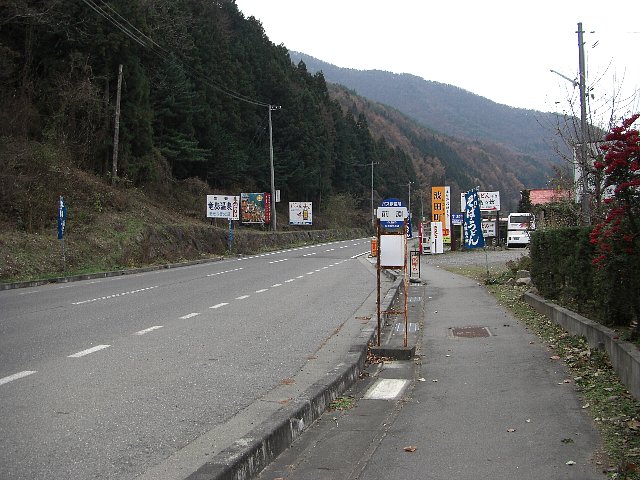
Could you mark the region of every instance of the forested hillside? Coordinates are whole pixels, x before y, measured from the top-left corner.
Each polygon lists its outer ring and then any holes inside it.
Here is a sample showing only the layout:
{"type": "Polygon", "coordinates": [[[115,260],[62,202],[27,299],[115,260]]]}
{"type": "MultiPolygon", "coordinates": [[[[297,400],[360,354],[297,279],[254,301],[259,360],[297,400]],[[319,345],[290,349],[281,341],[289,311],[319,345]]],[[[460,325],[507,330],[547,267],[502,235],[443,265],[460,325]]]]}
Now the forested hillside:
{"type": "MultiPolygon", "coordinates": [[[[430,187],[436,185],[449,185],[452,190],[452,210],[459,209],[459,193],[475,186],[480,186],[483,190],[501,191],[501,206],[503,211],[512,211],[516,209],[520,196],[520,192],[532,183],[544,185],[547,179],[547,169],[538,165],[528,156],[518,153],[502,145],[450,137],[425,127],[396,109],[369,100],[340,85],[333,84],[329,86],[330,95],[339,102],[343,109],[366,117],[371,131],[375,138],[381,139],[398,150],[407,153],[414,165],[417,181],[412,190],[413,205],[424,206],[427,216],[430,211],[430,187]],[[525,178],[529,183],[525,184],[525,178]]],[[[379,175],[393,175],[395,172],[381,170],[379,175]]]]}
{"type": "Polygon", "coordinates": [[[310,72],[322,72],[328,82],[340,84],[371,100],[396,108],[423,126],[447,136],[479,142],[490,148],[498,148],[513,155],[520,155],[532,168],[517,174],[519,181],[531,188],[541,188],[545,186],[545,175],[551,175],[551,166],[560,163],[562,155],[567,156],[567,149],[557,132],[567,120],[555,114],[515,108],[499,104],[454,86],[426,80],[411,74],[398,74],[376,70],[364,71],[338,67],[300,52],[289,52],[294,62],[303,61],[310,72]]]}
{"type": "MultiPolygon", "coordinates": [[[[122,63],[123,72],[119,143],[119,177],[135,186],[146,187],[169,176],[178,180],[194,177],[206,182],[216,194],[270,190],[268,113],[270,105],[280,108],[272,110],[276,188],[282,191],[282,201],[314,201],[321,209],[323,202],[336,193],[349,193],[368,206],[370,181],[362,164],[373,161],[394,165],[398,175],[388,181],[380,178],[376,188],[382,197],[396,192],[399,185],[415,178],[409,158],[372,138],[364,120],[345,113],[329,98],[323,74],[312,74],[293,65],[285,47],[272,45],[258,20],[245,18],[233,1],[189,0],[36,1],[16,0],[0,5],[0,133],[5,144],[28,140],[65,150],[77,166],[108,179],[111,169],[118,68],[122,63]]],[[[5,156],[2,161],[11,163],[5,173],[20,177],[19,166],[5,156]]],[[[18,203],[5,196],[0,208],[5,215],[18,203]]]]}
{"type": "MultiPolygon", "coordinates": [[[[329,92],[323,73],[310,73],[304,63],[292,62],[286,46],[272,44],[259,21],[244,17],[232,0],[11,0],[0,4],[0,216],[5,233],[55,231],[57,197],[63,195],[70,206],[70,226],[91,228],[113,213],[159,209],[142,222],[178,222],[183,216],[204,223],[204,194],[270,190],[269,112],[272,119],[275,185],[282,193],[280,222],[285,223],[287,201],[313,201],[318,226],[329,225],[329,206],[334,199],[349,199],[341,205],[360,209],[367,225],[371,194],[370,164],[375,164],[374,201],[393,196],[407,200],[407,184],[412,181],[414,214],[432,185],[445,183],[462,190],[474,187],[503,190],[504,205],[515,204],[519,188],[536,186],[545,181],[545,165],[482,140],[462,141],[418,127],[400,115],[360,98],[329,92]],[[117,177],[111,179],[119,69],[122,64],[117,177]],[[127,190],[136,192],[135,201],[127,197],[127,190]]],[[[131,228],[130,234],[139,236],[140,228],[131,228]]]]}

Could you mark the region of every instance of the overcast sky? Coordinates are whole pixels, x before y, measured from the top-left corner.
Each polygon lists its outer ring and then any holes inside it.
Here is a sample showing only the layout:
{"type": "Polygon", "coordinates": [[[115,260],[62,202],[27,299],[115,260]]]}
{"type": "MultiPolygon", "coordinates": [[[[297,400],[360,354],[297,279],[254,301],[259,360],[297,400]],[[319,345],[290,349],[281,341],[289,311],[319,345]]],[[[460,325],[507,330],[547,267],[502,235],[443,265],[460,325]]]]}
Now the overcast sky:
{"type": "Polygon", "coordinates": [[[572,79],[578,77],[578,50],[577,23],[583,23],[587,69],[587,82],[595,98],[591,102],[591,108],[601,112],[611,111],[611,99],[619,90],[617,115],[640,110],[640,94],[631,105],[627,99],[640,88],[640,0],[622,0],[614,2],[586,0],[540,0],[527,2],[510,0],[459,0],[455,2],[417,0],[236,0],[236,4],[246,17],[254,16],[260,20],[269,39],[277,45],[283,44],[290,50],[302,52],[340,67],[383,70],[398,73],[410,73],[428,80],[454,85],[502,104],[544,111],[565,111],[579,114],[577,89],[569,81],[549,71],[555,70],[572,79]]]}

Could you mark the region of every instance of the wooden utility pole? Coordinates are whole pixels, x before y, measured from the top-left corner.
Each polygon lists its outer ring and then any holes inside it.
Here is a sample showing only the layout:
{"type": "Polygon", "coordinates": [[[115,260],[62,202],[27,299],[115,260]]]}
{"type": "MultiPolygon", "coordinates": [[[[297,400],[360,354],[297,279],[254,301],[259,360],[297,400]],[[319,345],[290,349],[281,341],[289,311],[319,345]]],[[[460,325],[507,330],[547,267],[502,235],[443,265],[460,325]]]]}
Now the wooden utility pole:
{"type": "Polygon", "coordinates": [[[112,183],[116,181],[118,174],[118,149],[119,135],[120,113],[121,89],[122,81],[123,65],[119,64],[119,69],[117,89],[116,105],[115,120],[115,125],[113,151],[112,176],[112,183]]]}

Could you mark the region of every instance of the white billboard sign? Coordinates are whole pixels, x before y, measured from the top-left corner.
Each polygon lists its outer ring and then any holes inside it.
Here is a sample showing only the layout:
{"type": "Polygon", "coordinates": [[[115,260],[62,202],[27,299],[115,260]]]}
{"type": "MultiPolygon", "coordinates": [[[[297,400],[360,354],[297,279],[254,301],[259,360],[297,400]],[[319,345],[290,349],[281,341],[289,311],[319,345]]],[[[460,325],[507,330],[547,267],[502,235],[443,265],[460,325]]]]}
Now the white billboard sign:
{"type": "MultiPolygon", "coordinates": [[[[485,192],[480,192],[479,190],[478,194],[479,202],[481,211],[500,211],[500,195],[499,191],[485,192]]],[[[464,191],[461,195],[461,211],[465,211],[465,196],[464,191]]]]}
{"type": "Polygon", "coordinates": [[[312,225],[312,202],[289,202],[289,221],[290,225],[312,225]]]}
{"type": "Polygon", "coordinates": [[[494,221],[483,221],[481,224],[482,233],[485,238],[490,237],[496,237],[496,222],[494,221]]]}
{"type": "Polygon", "coordinates": [[[240,216],[240,200],[239,196],[219,195],[207,195],[207,218],[222,218],[230,220],[239,220],[240,216]]]}
{"type": "Polygon", "coordinates": [[[443,222],[431,222],[430,253],[433,254],[440,254],[444,253],[444,243],[443,222]]]}

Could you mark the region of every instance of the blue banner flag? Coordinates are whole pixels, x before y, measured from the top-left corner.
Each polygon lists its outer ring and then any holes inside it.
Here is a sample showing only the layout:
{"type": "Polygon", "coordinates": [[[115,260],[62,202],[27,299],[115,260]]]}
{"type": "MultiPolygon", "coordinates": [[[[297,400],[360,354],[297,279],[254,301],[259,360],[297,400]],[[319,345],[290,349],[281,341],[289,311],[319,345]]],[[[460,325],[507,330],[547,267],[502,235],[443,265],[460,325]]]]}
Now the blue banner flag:
{"type": "Polygon", "coordinates": [[[464,211],[464,242],[466,248],[477,248],[486,246],[481,226],[482,219],[481,216],[478,193],[476,189],[468,191],[464,195],[465,200],[464,211]]]}
{"type": "Polygon", "coordinates": [[[64,199],[61,195],[59,199],[58,218],[58,239],[61,240],[64,238],[64,232],[66,224],[67,209],[64,203],[64,199]]]}

